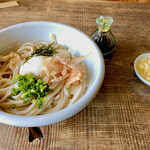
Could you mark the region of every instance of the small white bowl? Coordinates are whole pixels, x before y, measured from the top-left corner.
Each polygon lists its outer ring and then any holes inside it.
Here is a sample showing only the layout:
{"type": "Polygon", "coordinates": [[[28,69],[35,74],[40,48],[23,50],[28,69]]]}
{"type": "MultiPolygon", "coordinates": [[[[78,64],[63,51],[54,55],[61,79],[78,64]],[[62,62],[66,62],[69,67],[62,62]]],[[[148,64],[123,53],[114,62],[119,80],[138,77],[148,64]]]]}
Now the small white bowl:
{"type": "Polygon", "coordinates": [[[140,55],[135,59],[134,64],[134,69],[136,74],[140,80],[149,86],[150,86],[150,82],[149,82],[142,77],[142,73],[141,72],[138,68],[137,66],[141,63],[141,61],[149,57],[150,57],[150,53],[145,53],[140,55]]]}
{"type": "Polygon", "coordinates": [[[89,104],[91,100],[95,97],[99,90],[103,82],[105,69],[103,57],[98,47],[87,35],[80,31],[74,28],[67,25],[62,24],[53,22],[29,22],[25,23],[14,25],[10,27],[0,30],[0,53],[2,53],[9,50],[10,51],[15,49],[22,44],[26,42],[39,41],[50,41],[50,34],[55,33],[58,43],[62,44],[73,50],[78,52],[82,56],[92,52],[85,60],[85,64],[87,65],[88,69],[89,81],[89,85],[85,94],[85,95],[72,105],[66,108],[56,112],[44,115],[34,116],[22,116],[14,115],[0,111],[0,123],[2,123],[15,126],[30,127],[43,126],[55,123],[66,119],[74,115],[80,111],[89,104]]]}

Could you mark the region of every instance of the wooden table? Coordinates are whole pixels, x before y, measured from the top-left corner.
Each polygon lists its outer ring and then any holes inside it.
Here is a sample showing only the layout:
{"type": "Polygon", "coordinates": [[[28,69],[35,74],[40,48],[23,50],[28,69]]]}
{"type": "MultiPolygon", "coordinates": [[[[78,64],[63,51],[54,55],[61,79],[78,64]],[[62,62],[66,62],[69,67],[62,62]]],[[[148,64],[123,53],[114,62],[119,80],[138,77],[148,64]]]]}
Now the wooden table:
{"type": "Polygon", "coordinates": [[[29,143],[29,133],[27,128],[16,127],[0,124],[0,150],[70,150],[150,150],[150,88],[139,80],[135,74],[133,68],[134,61],[137,56],[143,53],[150,52],[150,4],[112,2],[80,1],[45,0],[19,0],[19,6],[2,9],[0,9],[0,29],[4,28],[11,25],[23,22],[41,20],[58,22],[70,25],[79,29],[89,35],[95,30],[96,26],[95,19],[101,15],[109,15],[113,17],[114,21],[112,27],[112,31],[116,37],[117,41],[117,47],[113,54],[113,58],[110,60],[106,60],[106,73],[104,82],[101,89],[93,101],[84,109],[79,113],[71,118],[56,124],[43,127],[40,127],[45,137],[41,140],[35,139],[33,142],[29,143]]]}

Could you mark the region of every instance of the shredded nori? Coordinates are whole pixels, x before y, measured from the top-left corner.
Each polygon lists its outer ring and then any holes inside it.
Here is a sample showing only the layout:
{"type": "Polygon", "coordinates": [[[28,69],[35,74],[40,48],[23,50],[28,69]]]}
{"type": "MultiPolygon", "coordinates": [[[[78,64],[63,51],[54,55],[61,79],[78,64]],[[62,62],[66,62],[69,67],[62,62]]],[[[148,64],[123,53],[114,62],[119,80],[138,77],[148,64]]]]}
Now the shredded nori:
{"type": "Polygon", "coordinates": [[[26,59],[24,63],[26,62],[34,56],[34,55],[39,56],[48,56],[48,57],[52,56],[57,53],[56,50],[58,48],[54,48],[53,43],[52,43],[48,45],[44,44],[40,44],[43,45],[39,48],[38,48],[34,46],[34,52],[30,55],[32,56],[30,56],[26,59]]]}

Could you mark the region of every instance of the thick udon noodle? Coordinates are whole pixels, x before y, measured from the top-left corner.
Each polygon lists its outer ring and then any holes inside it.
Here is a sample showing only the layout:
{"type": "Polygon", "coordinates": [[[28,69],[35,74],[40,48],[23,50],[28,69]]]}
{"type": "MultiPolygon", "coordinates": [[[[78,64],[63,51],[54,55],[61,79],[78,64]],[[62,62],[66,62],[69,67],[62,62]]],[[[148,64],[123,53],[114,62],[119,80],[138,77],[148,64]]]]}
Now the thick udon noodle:
{"type": "MultiPolygon", "coordinates": [[[[53,87],[54,91],[53,92],[49,92],[47,96],[46,95],[47,101],[42,105],[41,109],[37,108],[38,102],[32,103],[29,100],[25,105],[21,99],[21,93],[15,96],[12,96],[12,100],[8,98],[11,93],[11,89],[17,85],[13,83],[12,79],[15,75],[19,74],[19,70],[24,61],[29,57],[34,50],[34,46],[39,47],[41,46],[41,43],[47,45],[51,43],[45,42],[29,42],[31,43],[26,43],[21,46],[18,50],[14,52],[10,52],[9,54],[0,56],[0,110],[13,114],[20,115],[28,115],[28,116],[45,114],[53,112],[55,112],[75,103],[77,100],[83,96],[86,90],[87,86],[87,71],[84,71],[84,76],[82,79],[78,79],[77,83],[78,81],[78,84],[74,84],[73,85],[74,81],[71,81],[66,84],[66,80],[69,80],[68,77],[62,78],[59,80],[52,78],[53,80],[49,81],[49,85],[53,87]],[[69,85],[70,89],[68,91],[67,88],[69,85]],[[11,107],[15,104],[15,108],[11,107]]],[[[86,68],[84,64],[81,61],[83,60],[82,56],[78,59],[74,59],[74,57],[72,57],[71,52],[61,45],[57,43],[55,36],[53,36],[52,41],[54,46],[60,54],[66,54],[71,56],[71,61],[72,59],[75,64],[79,64],[83,67],[86,68]]],[[[42,80],[48,81],[47,77],[42,77],[42,80]]]]}

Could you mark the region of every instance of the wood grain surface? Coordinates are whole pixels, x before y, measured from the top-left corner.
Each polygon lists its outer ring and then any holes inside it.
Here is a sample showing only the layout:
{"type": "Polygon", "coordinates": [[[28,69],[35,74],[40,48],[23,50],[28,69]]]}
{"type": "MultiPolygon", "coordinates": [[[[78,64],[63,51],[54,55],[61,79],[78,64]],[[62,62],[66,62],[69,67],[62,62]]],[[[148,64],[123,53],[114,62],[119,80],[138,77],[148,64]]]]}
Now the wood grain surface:
{"type": "MultiPolygon", "coordinates": [[[[131,2],[144,3],[150,3],[150,0],[93,0],[91,1],[94,2],[109,1],[113,1],[126,2],[131,2]]],[[[84,1],[88,2],[92,0],[67,0],[65,1],[74,1],[74,2],[79,1],[83,1],[86,2],[84,1]]]]}
{"type": "Polygon", "coordinates": [[[113,53],[113,59],[105,61],[106,67],[106,72],[104,82],[100,91],[90,104],[78,114],[64,121],[52,125],[41,127],[44,137],[42,140],[37,139],[32,142],[29,142],[29,133],[28,128],[14,127],[2,124],[0,124],[0,150],[150,150],[150,88],[139,80],[134,73],[133,66],[134,61],[137,56],[143,53],[150,52],[150,4],[132,3],[109,2],[81,1],[43,0],[36,0],[36,2],[32,0],[19,0],[19,6],[2,9],[0,9],[0,29],[19,23],[30,21],[51,21],[63,23],[74,27],[89,35],[95,30],[96,26],[95,19],[101,15],[109,15],[113,17],[114,21],[112,27],[112,31],[116,37],[117,43],[116,49],[113,53]]]}

